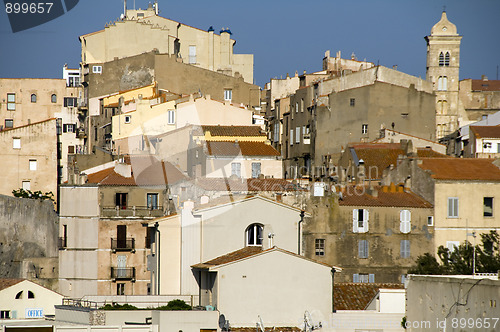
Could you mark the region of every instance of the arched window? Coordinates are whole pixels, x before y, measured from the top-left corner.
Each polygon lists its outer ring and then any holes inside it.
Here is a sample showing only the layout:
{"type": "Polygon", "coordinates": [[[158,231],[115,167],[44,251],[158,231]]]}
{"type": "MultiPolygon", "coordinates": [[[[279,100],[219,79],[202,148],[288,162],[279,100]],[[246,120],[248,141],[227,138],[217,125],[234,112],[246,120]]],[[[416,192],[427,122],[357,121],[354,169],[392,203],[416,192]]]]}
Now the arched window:
{"type": "Polygon", "coordinates": [[[438,79],[438,91],[447,91],[447,76],[440,76],[438,79]]]}
{"type": "Polygon", "coordinates": [[[52,103],[56,103],[57,101],[57,95],[56,94],[52,94],[51,97],[51,101],[52,103]]]}
{"type": "Polygon", "coordinates": [[[439,66],[444,66],[445,64],[445,58],[443,53],[442,51],[439,55],[439,66]]]}
{"type": "Polygon", "coordinates": [[[445,57],[444,64],[445,66],[449,66],[450,62],[450,53],[448,52],[446,52],[445,57]]]}
{"type": "Polygon", "coordinates": [[[31,101],[32,103],[36,103],[37,99],[37,98],[36,94],[31,94],[31,101]]]}
{"type": "Polygon", "coordinates": [[[34,299],[35,297],[33,292],[32,291],[28,291],[28,299],[34,299]]]}
{"type": "Polygon", "coordinates": [[[21,291],[17,293],[15,297],[15,299],[21,299],[22,297],[23,291],[21,291]]]}
{"type": "Polygon", "coordinates": [[[262,246],[262,239],[263,229],[262,225],[258,224],[252,224],[247,228],[246,232],[247,246],[262,246]]]}

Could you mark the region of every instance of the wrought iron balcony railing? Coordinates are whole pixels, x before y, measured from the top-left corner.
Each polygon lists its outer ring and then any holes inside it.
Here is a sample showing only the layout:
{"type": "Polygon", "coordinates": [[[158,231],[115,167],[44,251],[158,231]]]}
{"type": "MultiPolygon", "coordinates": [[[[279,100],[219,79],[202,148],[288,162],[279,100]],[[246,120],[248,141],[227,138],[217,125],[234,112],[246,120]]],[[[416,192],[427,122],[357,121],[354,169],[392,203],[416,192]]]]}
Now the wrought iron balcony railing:
{"type": "Polygon", "coordinates": [[[111,248],[114,252],[119,251],[135,251],[135,239],[133,238],[111,238],[111,248]]]}
{"type": "Polygon", "coordinates": [[[135,281],[135,267],[126,268],[116,267],[111,267],[111,279],[115,281],[118,280],[130,280],[135,281]]]}

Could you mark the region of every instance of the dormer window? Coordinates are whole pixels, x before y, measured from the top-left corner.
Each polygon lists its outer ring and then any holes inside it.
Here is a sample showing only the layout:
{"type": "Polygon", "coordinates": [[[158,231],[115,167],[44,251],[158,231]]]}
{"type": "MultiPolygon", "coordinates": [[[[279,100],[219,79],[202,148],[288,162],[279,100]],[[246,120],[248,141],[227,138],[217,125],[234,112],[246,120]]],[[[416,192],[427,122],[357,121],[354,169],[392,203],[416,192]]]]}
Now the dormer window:
{"type": "Polygon", "coordinates": [[[262,246],[262,242],[263,238],[262,236],[263,232],[263,228],[262,225],[258,224],[252,224],[247,228],[246,232],[247,246],[262,246]]]}

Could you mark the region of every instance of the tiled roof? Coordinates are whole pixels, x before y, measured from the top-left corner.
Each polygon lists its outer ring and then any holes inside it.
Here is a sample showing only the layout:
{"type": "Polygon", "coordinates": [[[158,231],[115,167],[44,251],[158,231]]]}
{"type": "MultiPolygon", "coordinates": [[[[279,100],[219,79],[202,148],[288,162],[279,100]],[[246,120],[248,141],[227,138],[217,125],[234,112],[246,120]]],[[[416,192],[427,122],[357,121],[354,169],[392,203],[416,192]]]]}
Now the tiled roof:
{"type": "MultiPolygon", "coordinates": [[[[269,331],[284,332],[301,332],[302,330],[301,328],[295,327],[283,327],[273,326],[272,329],[268,327],[269,328],[265,328],[269,331]]],[[[256,331],[256,327],[235,327],[231,326],[231,331],[234,332],[254,332],[256,331]]],[[[263,323],[264,323],[265,326],[265,320],[263,323]]]]}
{"type": "Polygon", "coordinates": [[[335,310],[364,310],[381,288],[398,289],[403,289],[405,285],[401,284],[375,283],[334,283],[334,306],[335,310]]]}
{"type": "Polygon", "coordinates": [[[391,186],[380,187],[375,185],[374,189],[378,192],[375,198],[373,194],[369,194],[369,188],[362,186],[348,186],[342,192],[342,197],[339,201],[339,206],[360,206],[383,207],[398,207],[421,208],[433,208],[432,204],[421,197],[412,192],[405,192],[401,186],[396,187],[392,184],[391,186]]]}
{"type": "Polygon", "coordinates": [[[193,268],[206,269],[215,266],[225,264],[249,257],[259,253],[263,251],[261,246],[248,246],[246,247],[219,257],[215,258],[204,263],[197,264],[192,266],[193,268]]]}
{"type": "Polygon", "coordinates": [[[280,156],[280,153],[270,145],[263,142],[250,142],[220,141],[209,141],[205,143],[207,144],[208,155],[217,156],[236,156],[240,155],[245,156],[280,156]]]}
{"type": "MultiPolygon", "coordinates": [[[[355,152],[359,160],[363,159],[365,167],[365,173],[367,178],[375,179],[379,179],[382,177],[383,171],[392,165],[397,166],[398,156],[401,155],[406,155],[405,150],[402,149],[400,143],[366,143],[364,144],[354,144],[350,146],[355,152]]],[[[447,156],[434,151],[429,148],[417,148],[417,156],[420,157],[446,158],[447,156]]]]}
{"type": "Polygon", "coordinates": [[[500,126],[470,126],[470,131],[474,134],[476,138],[500,138],[500,126]]]}
{"type": "Polygon", "coordinates": [[[112,186],[150,186],[172,184],[186,179],[186,177],[174,166],[170,163],[146,158],[141,159],[137,158],[129,158],[126,162],[132,166],[132,177],[126,177],[115,172],[114,167],[109,168],[95,173],[88,174],[87,179],[87,183],[94,183],[99,185],[112,186]]]}
{"type": "Polygon", "coordinates": [[[267,179],[259,179],[255,178],[249,179],[216,178],[197,178],[195,184],[205,190],[210,191],[221,191],[244,192],[269,191],[277,191],[281,192],[286,191],[292,191],[299,190],[293,184],[286,180],[273,178],[267,179]]]}
{"type": "Polygon", "coordinates": [[[500,91],[500,80],[486,80],[488,81],[482,80],[471,80],[472,82],[472,91],[500,91]]]}
{"type": "Polygon", "coordinates": [[[2,290],[10,287],[14,285],[23,281],[25,279],[14,279],[0,278],[0,290],[2,290]]]}
{"type": "Polygon", "coordinates": [[[225,136],[229,137],[240,136],[266,136],[262,131],[261,126],[238,126],[202,125],[203,132],[210,131],[211,136],[225,136]]]}
{"type": "Polygon", "coordinates": [[[442,180],[464,180],[495,181],[500,181],[500,170],[497,166],[493,164],[491,159],[461,158],[422,158],[419,167],[425,170],[429,170],[432,178],[442,180]]]}

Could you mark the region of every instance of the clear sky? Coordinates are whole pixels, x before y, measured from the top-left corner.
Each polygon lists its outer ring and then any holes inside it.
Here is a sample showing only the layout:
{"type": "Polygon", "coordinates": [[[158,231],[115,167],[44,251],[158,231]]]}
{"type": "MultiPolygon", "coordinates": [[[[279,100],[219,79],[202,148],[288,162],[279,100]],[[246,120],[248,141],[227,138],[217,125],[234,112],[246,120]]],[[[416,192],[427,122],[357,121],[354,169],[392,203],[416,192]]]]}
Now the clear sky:
{"type": "MultiPolygon", "coordinates": [[[[356,1],[320,0],[246,0],[199,0],[181,1],[159,0],[160,15],[201,29],[213,26],[217,32],[223,27],[229,27],[236,42],[235,53],[254,53],[255,83],[262,86],[272,78],[305,71],[310,72],[321,70],[323,53],[330,49],[333,56],[340,49],[343,58],[349,58],[353,51],[359,60],[366,60],[389,67],[397,64],[400,71],[425,78],[426,48],[424,37],[429,34],[432,26],[439,20],[444,5],[450,21],[457,25],[458,32],[462,37],[460,78],[480,78],[482,74],[496,80],[497,68],[500,64],[500,0],[360,0],[356,1]]],[[[77,68],[80,60],[80,45],[77,36],[103,29],[106,23],[116,20],[123,11],[123,0],[81,0],[76,7],[59,18],[37,27],[17,33],[12,33],[4,8],[0,14],[0,77],[62,78],[62,66],[66,63],[71,67],[77,68]]],[[[135,8],[146,8],[149,0],[135,0],[135,8]]],[[[134,0],[128,0],[128,8],[134,8],[134,0]]]]}

